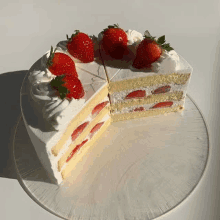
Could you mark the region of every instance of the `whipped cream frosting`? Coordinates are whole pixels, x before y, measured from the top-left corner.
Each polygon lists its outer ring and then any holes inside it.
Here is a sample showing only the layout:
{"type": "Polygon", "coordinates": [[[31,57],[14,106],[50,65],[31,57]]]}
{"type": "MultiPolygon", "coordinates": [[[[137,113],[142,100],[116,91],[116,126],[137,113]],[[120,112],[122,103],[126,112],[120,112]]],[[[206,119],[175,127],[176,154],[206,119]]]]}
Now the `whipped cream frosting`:
{"type": "MultiPolygon", "coordinates": [[[[113,92],[115,93],[110,94],[111,100],[113,104],[119,102],[126,102],[127,100],[125,98],[128,94],[134,91],[139,90],[144,90],[146,93],[146,97],[151,96],[153,91],[165,85],[169,85],[165,83],[162,84],[159,84],[151,86],[143,87],[141,87],[137,89],[131,89],[118,92],[113,92]]],[[[187,83],[183,85],[181,84],[170,83],[169,86],[171,86],[170,93],[177,91],[182,91],[183,93],[183,97],[185,97],[187,89],[188,83],[187,81],[187,83]]]]}
{"type": "MultiPolygon", "coordinates": [[[[57,91],[50,87],[50,81],[57,76],[54,76],[47,68],[46,63],[50,53],[50,50],[41,58],[41,66],[36,70],[34,70],[30,73],[29,80],[32,86],[31,89],[31,95],[34,101],[38,103],[42,112],[43,116],[56,130],[60,130],[70,120],[70,116],[73,117],[80,111],[85,103],[85,99],[81,99],[77,100],[76,99],[68,100],[67,99],[61,100],[57,95],[57,91]]],[[[161,57],[157,61],[152,64],[152,70],[157,73],[163,73],[168,74],[179,70],[180,66],[180,62],[178,54],[173,50],[169,52],[163,50],[161,57]]],[[[138,44],[143,40],[143,35],[135,30],[127,30],[126,32],[128,39],[128,46],[135,55],[138,44]]],[[[75,63],[81,63],[81,61],[75,58],[68,53],[67,48],[67,41],[62,41],[57,44],[57,52],[65,53],[71,57],[75,63]]],[[[98,37],[98,41],[101,41],[103,37],[103,33],[99,33],[98,37]]],[[[130,67],[134,72],[135,70],[131,65],[130,67]]],[[[148,35],[148,32],[145,32],[145,35],[148,35]]]]}
{"type": "Polygon", "coordinates": [[[180,60],[178,55],[174,50],[168,51],[163,50],[163,51],[160,58],[155,62],[151,64],[152,68],[153,71],[159,73],[169,74],[177,71],[181,68],[180,64],[180,60]]]}
{"type": "Polygon", "coordinates": [[[140,33],[134,30],[130,30],[130,29],[126,31],[126,32],[128,39],[128,45],[135,45],[133,44],[138,45],[143,39],[143,35],[140,33]]]}
{"type": "MultiPolygon", "coordinates": [[[[170,73],[178,71],[180,68],[180,60],[178,54],[173,50],[168,52],[168,51],[163,50],[161,56],[156,62],[152,63],[152,70],[157,73],[165,73],[170,74],[170,73]]],[[[128,44],[133,53],[136,54],[136,52],[138,45],[143,39],[143,35],[140,33],[134,30],[130,30],[126,31],[128,38],[128,44]]],[[[150,33],[147,31],[145,31],[144,34],[145,35],[150,37],[150,33]]],[[[130,67],[131,69],[135,71],[135,68],[131,66],[130,67]]]]}
{"type": "Polygon", "coordinates": [[[135,56],[136,55],[136,51],[138,46],[141,42],[143,39],[143,35],[140,33],[134,30],[127,30],[126,32],[128,40],[128,47],[132,52],[135,56]]]}
{"type": "MultiPolygon", "coordinates": [[[[55,76],[47,69],[46,64],[47,58],[50,56],[48,51],[45,56],[42,57],[41,61],[41,65],[38,70],[34,70],[30,73],[29,77],[29,81],[31,85],[31,90],[30,92],[33,99],[36,103],[38,103],[41,110],[44,118],[57,130],[63,128],[69,120],[75,116],[82,108],[85,102],[85,99],[75,99],[69,100],[65,99],[63,100],[57,96],[57,91],[50,87],[50,81],[57,76],[55,76]]],[[[61,53],[62,51],[57,50],[61,53]]]]}

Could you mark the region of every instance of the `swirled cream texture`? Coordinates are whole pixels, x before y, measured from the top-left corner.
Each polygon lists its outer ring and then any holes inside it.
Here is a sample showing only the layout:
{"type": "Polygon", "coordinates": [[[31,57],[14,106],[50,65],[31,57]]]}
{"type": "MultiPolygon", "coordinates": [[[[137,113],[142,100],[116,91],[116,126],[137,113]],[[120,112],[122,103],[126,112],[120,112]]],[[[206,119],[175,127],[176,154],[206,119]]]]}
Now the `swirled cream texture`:
{"type": "Polygon", "coordinates": [[[128,40],[128,45],[135,45],[133,44],[138,45],[143,39],[143,35],[140,33],[134,30],[130,30],[126,31],[126,32],[128,40]]]}
{"type": "Polygon", "coordinates": [[[132,52],[135,56],[136,55],[136,51],[138,46],[143,39],[143,35],[140,33],[134,30],[127,30],[126,32],[128,40],[128,47],[132,52]]]}
{"type": "Polygon", "coordinates": [[[57,95],[57,91],[50,87],[50,81],[57,76],[54,76],[46,67],[46,61],[49,55],[48,51],[47,54],[42,57],[40,67],[36,70],[30,71],[29,79],[31,86],[31,91],[30,91],[32,99],[38,104],[42,112],[44,118],[57,130],[59,130],[65,126],[67,122],[77,114],[82,108],[85,102],[85,99],[81,99],[77,100],[75,99],[70,100],[64,99],[63,100],[57,95]]]}
{"type": "Polygon", "coordinates": [[[180,68],[180,60],[178,55],[174,50],[168,51],[163,50],[163,51],[160,58],[155,62],[151,64],[152,68],[153,71],[159,73],[169,74],[178,71],[180,68]]]}
{"type": "MultiPolygon", "coordinates": [[[[152,63],[152,70],[157,73],[161,73],[168,74],[178,71],[180,68],[180,62],[178,54],[173,50],[168,52],[168,51],[163,50],[161,56],[156,62],[152,63]]],[[[143,40],[143,36],[142,34],[134,30],[129,30],[127,31],[126,31],[128,38],[128,44],[130,48],[130,49],[136,56],[136,51],[139,43],[143,40]]],[[[144,34],[144,35],[149,36],[150,36],[148,31],[147,30],[144,34]]],[[[135,67],[134,69],[131,65],[130,67],[131,69],[135,71],[135,67]]]]}

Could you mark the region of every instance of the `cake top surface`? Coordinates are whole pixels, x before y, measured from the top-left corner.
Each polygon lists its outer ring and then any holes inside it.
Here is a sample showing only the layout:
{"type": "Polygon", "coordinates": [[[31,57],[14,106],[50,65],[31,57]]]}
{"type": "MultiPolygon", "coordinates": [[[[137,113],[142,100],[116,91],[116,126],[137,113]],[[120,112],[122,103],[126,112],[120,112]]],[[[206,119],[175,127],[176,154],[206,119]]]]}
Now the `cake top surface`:
{"type": "MultiPolygon", "coordinates": [[[[149,76],[154,75],[160,75],[174,73],[192,73],[192,67],[167,44],[165,42],[165,35],[157,39],[153,37],[146,31],[144,35],[134,30],[124,31],[116,26],[111,26],[100,33],[98,37],[90,36],[77,32],[65,41],[61,41],[57,44],[55,54],[64,54],[71,58],[74,64],[76,71],[76,76],[82,85],[83,91],[82,97],[69,99],[65,98],[62,100],[57,92],[57,88],[51,88],[51,81],[59,76],[54,74],[51,69],[47,64],[51,55],[49,50],[30,68],[29,73],[28,81],[33,107],[38,110],[38,114],[53,127],[48,126],[47,134],[51,138],[54,133],[65,128],[70,120],[79,113],[87,101],[105,85],[110,82],[115,82],[123,80],[149,76]],[[159,55],[155,61],[145,67],[139,68],[141,56],[138,55],[144,47],[145,50],[153,50],[155,54],[159,55]],[[115,37],[120,40],[123,50],[114,47],[114,45],[108,45],[103,43],[115,40],[115,37]],[[120,55],[122,50],[124,54],[120,57],[115,57],[115,51],[120,55]],[[93,55],[91,55],[91,41],[93,44],[93,55]],[[133,65],[138,58],[137,65],[133,65]],[[163,49],[164,45],[169,49],[163,49]],[[155,45],[154,41],[159,43],[155,45]],[[81,42],[85,42],[83,46],[81,42]],[[84,49],[85,45],[87,50],[84,49]]],[[[148,55],[142,54],[145,58],[152,61],[154,54],[148,55]]],[[[42,132],[39,136],[44,135],[42,132]]]]}

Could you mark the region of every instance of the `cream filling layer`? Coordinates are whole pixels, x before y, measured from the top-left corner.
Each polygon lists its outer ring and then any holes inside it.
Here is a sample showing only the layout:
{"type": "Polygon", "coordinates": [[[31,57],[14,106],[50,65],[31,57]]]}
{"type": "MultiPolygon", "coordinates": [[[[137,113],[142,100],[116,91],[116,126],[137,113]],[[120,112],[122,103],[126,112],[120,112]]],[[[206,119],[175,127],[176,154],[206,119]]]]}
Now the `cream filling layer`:
{"type": "Polygon", "coordinates": [[[183,99],[183,92],[181,91],[175,91],[175,92],[163,94],[160,94],[152,95],[146,98],[132,99],[130,99],[126,101],[122,102],[118,102],[111,105],[111,109],[112,111],[116,110],[119,111],[123,109],[124,108],[134,106],[139,106],[156,103],[167,101],[178,101],[183,99]]]}
{"type": "MultiPolygon", "coordinates": [[[[153,91],[164,86],[170,86],[169,93],[175,92],[178,91],[182,91],[184,96],[186,95],[187,87],[188,87],[188,83],[181,85],[176,84],[172,83],[168,84],[162,84],[146,87],[141,87],[137,89],[131,89],[118,92],[113,92],[115,93],[110,94],[111,100],[113,104],[115,103],[122,102],[126,102],[130,99],[126,99],[126,96],[132,92],[139,90],[144,91],[145,91],[146,94],[145,97],[146,98],[153,95],[153,91]]],[[[167,94],[167,92],[165,93],[160,93],[163,94],[167,94]]],[[[158,95],[160,95],[159,93],[158,95]]]]}

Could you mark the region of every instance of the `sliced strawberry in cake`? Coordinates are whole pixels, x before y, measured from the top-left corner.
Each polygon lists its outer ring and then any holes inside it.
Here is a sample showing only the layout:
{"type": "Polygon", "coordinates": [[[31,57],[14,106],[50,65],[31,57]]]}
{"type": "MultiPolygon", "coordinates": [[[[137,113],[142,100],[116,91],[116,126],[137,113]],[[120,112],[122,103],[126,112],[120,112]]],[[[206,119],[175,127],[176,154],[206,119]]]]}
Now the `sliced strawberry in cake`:
{"type": "Polygon", "coordinates": [[[174,104],[173,103],[172,101],[164,101],[166,102],[162,102],[158,103],[151,108],[155,109],[153,108],[159,108],[170,107],[174,104]]]}
{"type": "Polygon", "coordinates": [[[105,101],[101,103],[100,103],[96,106],[95,107],[92,111],[92,116],[94,116],[98,115],[100,111],[104,108],[105,108],[105,107],[109,102],[110,101],[105,101]]]}
{"type": "Polygon", "coordinates": [[[126,99],[142,98],[146,97],[146,91],[144,90],[137,90],[135,91],[134,91],[128,94],[125,98],[126,99]]]}
{"type": "Polygon", "coordinates": [[[71,136],[73,142],[79,135],[80,135],[87,126],[89,123],[89,121],[88,121],[86,122],[85,122],[76,128],[73,132],[71,136]]]}
{"type": "Polygon", "coordinates": [[[133,110],[134,112],[145,111],[145,108],[143,107],[138,107],[133,110]]]}
{"type": "Polygon", "coordinates": [[[101,122],[97,124],[91,129],[90,134],[91,139],[95,133],[101,128],[104,123],[105,122],[101,122]]]}
{"type": "Polygon", "coordinates": [[[89,140],[87,139],[85,140],[80,144],[75,147],[67,159],[66,162],[70,162],[68,161],[73,157],[76,152],[80,150],[80,148],[89,140]]]}
{"type": "Polygon", "coordinates": [[[156,89],[157,90],[152,91],[152,94],[155,94],[166,93],[170,91],[171,87],[170,85],[166,85],[168,86],[163,86],[156,89]]]}

